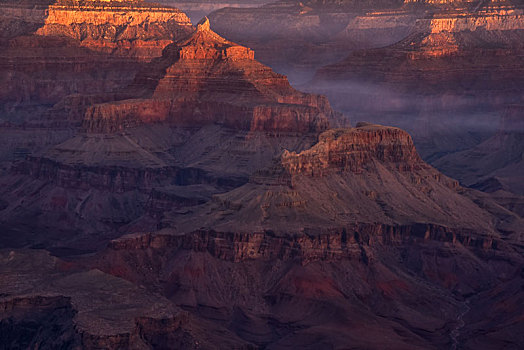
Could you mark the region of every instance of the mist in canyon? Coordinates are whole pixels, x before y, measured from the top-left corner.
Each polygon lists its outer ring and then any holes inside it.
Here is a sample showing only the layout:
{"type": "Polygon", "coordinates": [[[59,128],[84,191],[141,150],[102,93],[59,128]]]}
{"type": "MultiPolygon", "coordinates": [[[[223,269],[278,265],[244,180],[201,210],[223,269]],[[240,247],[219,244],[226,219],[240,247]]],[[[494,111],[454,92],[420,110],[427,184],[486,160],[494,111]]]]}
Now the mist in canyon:
{"type": "Polygon", "coordinates": [[[524,6],[518,0],[346,0],[224,1],[200,0],[147,2],[140,0],[1,0],[0,9],[0,349],[482,349],[523,349],[524,314],[524,6]]]}

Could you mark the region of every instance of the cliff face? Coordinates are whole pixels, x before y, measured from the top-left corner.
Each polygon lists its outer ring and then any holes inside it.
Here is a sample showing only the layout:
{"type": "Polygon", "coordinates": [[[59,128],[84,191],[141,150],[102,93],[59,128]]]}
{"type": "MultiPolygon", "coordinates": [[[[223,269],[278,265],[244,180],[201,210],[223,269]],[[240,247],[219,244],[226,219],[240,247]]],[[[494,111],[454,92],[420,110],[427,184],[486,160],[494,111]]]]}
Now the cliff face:
{"type": "Polygon", "coordinates": [[[425,18],[418,18],[407,38],[384,48],[357,50],[338,63],[321,68],[309,84],[309,90],[326,94],[335,107],[349,114],[364,115],[377,123],[386,123],[406,129],[413,135],[419,151],[426,160],[433,162],[444,155],[473,148],[496,132],[498,117],[508,105],[521,104],[523,71],[522,66],[524,24],[521,3],[490,3],[485,6],[442,8],[425,18]]]}
{"type": "MultiPolygon", "coordinates": [[[[359,122],[355,128],[328,129],[341,120],[325,97],[293,90],[284,76],[257,62],[253,50],[229,41],[214,33],[206,20],[181,37],[183,17],[178,11],[136,2],[58,3],[11,7],[25,17],[32,34],[21,37],[24,26],[9,25],[4,43],[27,59],[18,61],[15,54],[3,63],[8,71],[33,72],[12,89],[51,103],[64,92],[77,91],[43,113],[43,119],[13,138],[0,138],[2,144],[16,143],[26,135],[50,126],[61,127],[26,143],[53,145],[38,153],[18,145],[17,157],[10,169],[0,169],[0,343],[12,347],[111,349],[200,348],[380,348],[403,349],[521,347],[523,239],[522,198],[482,193],[462,187],[420,159],[409,133],[394,127],[359,122]],[[67,127],[83,118],[83,132],[65,140],[74,131],[67,127]],[[76,70],[96,91],[85,94],[89,87],[70,75],[76,70]],[[35,24],[42,8],[49,11],[41,27],[35,24]],[[60,73],[59,57],[68,62],[60,73]],[[34,65],[34,57],[49,58],[34,65]],[[163,48],[164,39],[175,41],[163,48]]],[[[310,26],[306,18],[329,24],[329,36],[348,28],[345,16],[326,15],[325,8],[358,7],[360,16],[350,25],[371,24],[357,36],[391,32],[386,41],[407,29],[412,20],[402,1],[327,1],[295,4],[288,2],[265,7],[273,17],[279,7],[300,13],[284,26],[310,26]]],[[[468,23],[432,24],[439,29],[421,36],[409,54],[403,51],[395,59],[426,63],[456,56],[481,38],[497,43],[496,29],[477,38],[449,28],[471,28],[468,23]]],[[[508,112],[498,139],[514,139],[514,155],[520,148],[520,134],[514,133],[518,113],[508,112]]],[[[430,5],[434,8],[459,9],[478,5],[465,1],[430,5]]],[[[385,71],[383,75],[402,80],[406,77],[385,71]]],[[[16,129],[6,122],[3,129],[16,129]]]]}
{"type": "Polygon", "coordinates": [[[358,48],[379,47],[391,44],[408,35],[417,18],[423,15],[424,9],[403,8],[403,1],[288,1],[271,3],[255,8],[224,8],[209,14],[215,32],[255,49],[259,60],[280,72],[288,75],[294,83],[307,81],[317,68],[329,63],[333,63],[343,58],[351,51],[358,48]]]}
{"type": "Polygon", "coordinates": [[[95,167],[84,164],[75,167],[71,165],[55,162],[49,159],[43,158],[34,158],[30,157],[18,168],[14,171],[27,174],[38,179],[50,181],[58,186],[66,188],[86,189],[95,188],[120,193],[136,189],[149,190],[156,184],[168,181],[176,175],[176,169],[167,166],[155,168],[110,167],[106,168],[102,166],[95,167]]]}
{"type": "MultiPolygon", "coordinates": [[[[10,222],[12,226],[25,227],[8,245],[26,246],[32,239],[26,225],[42,228],[33,237],[47,246],[62,244],[57,242],[86,233],[103,232],[103,236],[144,214],[151,188],[160,184],[170,183],[176,172],[176,167],[153,154],[155,147],[144,149],[126,139],[111,140],[100,138],[67,140],[76,135],[88,105],[115,100],[114,92],[130,84],[143,65],[162,54],[162,50],[174,40],[191,32],[193,28],[187,16],[177,9],[136,1],[110,2],[31,1],[25,2],[8,1],[0,3],[0,107],[2,111],[0,119],[2,183],[10,189],[2,191],[2,204],[11,203],[0,214],[2,223],[10,222]],[[48,157],[42,157],[42,149],[51,149],[48,157]],[[23,162],[12,167],[10,161],[23,162]],[[9,168],[11,173],[6,175],[4,170],[9,168]],[[53,148],[66,141],[63,147],[53,148]],[[114,194],[108,197],[107,191],[114,194]]],[[[94,239],[85,245],[88,251],[98,245],[94,239]]],[[[166,150],[165,145],[159,145],[160,150],[166,150]]],[[[158,133],[152,133],[159,139],[158,133]]]]}
{"type": "Polygon", "coordinates": [[[268,165],[284,147],[294,151],[309,147],[318,134],[341,116],[332,110],[326,97],[302,93],[292,88],[284,77],[255,61],[253,51],[230,42],[211,31],[208,22],[202,22],[192,34],[164,48],[163,56],[155,59],[142,70],[128,87],[105,97],[113,102],[96,103],[101,100],[98,96],[73,95],[52,109],[67,112],[70,117],[78,115],[78,110],[70,105],[76,102],[86,109],[83,125],[86,132],[40,152],[36,152],[13,166],[10,175],[3,180],[7,187],[3,193],[8,205],[0,216],[13,225],[38,212],[42,221],[59,230],[67,230],[74,223],[84,233],[100,230],[111,236],[117,229],[127,233],[135,228],[154,228],[166,209],[185,203],[190,205],[201,204],[202,197],[190,195],[187,201],[180,201],[177,195],[170,195],[170,185],[210,185],[213,193],[229,190],[245,183],[252,172],[268,165]],[[103,211],[111,213],[115,220],[95,219],[107,218],[103,211]],[[45,198],[58,198],[56,206],[45,198]],[[111,194],[105,201],[102,195],[104,191],[111,194]],[[68,210],[79,205],[75,215],[68,210]],[[17,201],[20,196],[26,197],[24,204],[17,201]],[[36,194],[32,191],[39,186],[43,189],[36,194]]]}
{"type": "MultiPolygon", "coordinates": [[[[186,250],[208,253],[217,259],[233,262],[245,262],[251,260],[275,260],[290,261],[297,260],[304,264],[319,261],[335,261],[345,259],[361,260],[368,246],[375,248],[388,244],[396,246],[415,242],[434,241],[445,243],[459,244],[465,247],[486,252],[504,248],[499,245],[503,244],[494,237],[486,236],[472,236],[468,230],[457,230],[435,225],[420,224],[401,226],[391,226],[380,224],[362,224],[349,225],[345,228],[327,230],[317,235],[313,230],[303,234],[279,236],[269,231],[252,233],[230,232],[219,232],[202,230],[180,235],[169,229],[155,233],[142,234],[138,233],[125,236],[110,242],[108,246],[109,254],[131,254],[146,250],[157,250],[165,254],[167,250],[186,250]]],[[[118,266],[106,266],[118,270],[118,266]]],[[[129,279],[132,275],[121,274],[129,279]]],[[[372,255],[367,259],[375,259],[372,255]]]]}
{"type": "MultiPolygon", "coordinates": [[[[284,151],[272,166],[252,174],[250,182],[225,193],[213,194],[211,201],[204,201],[185,210],[179,206],[163,215],[162,229],[156,232],[139,232],[112,240],[103,252],[82,260],[82,264],[148,287],[212,323],[227,324],[227,329],[253,346],[290,348],[295,346],[358,347],[413,349],[447,347],[457,344],[478,344],[478,327],[491,330],[481,338],[500,345],[498,322],[485,321],[478,309],[492,310],[513,331],[522,327],[522,321],[512,321],[522,308],[512,292],[521,279],[522,257],[516,243],[522,233],[517,215],[458,186],[457,182],[444,176],[420,159],[408,134],[396,128],[360,123],[355,128],[328,130],[320,135],[317,144],[299,152],[284,151]],[[515,311],[497,311],[490,292],[497,294],[496,301],[511,304],[515,311]],[[503,221],[496,218],[502,212],[506,213],[503,221]],[[467,318],[469,322],[465,328],[461,322],[467,318]]],[[[520,342],[517,336],[509,334],[503,339],[513,346],[520,342]]]]}
{"type": "MultiPolygon", "coordinates": [[[[497,290],[502,283],[502,290],[518,278],[512,264],[521,264],[521,259],[498,239],[478,236],[468,230],[464,231],[429,225],[392,226],[373,224],[358,224],[317,234],[313,230],[279,236],[271,231],[247,233],[202,230],[184,234],[172,229],[152,234],[134,234],[111,242],[106,251],[84,263],[133,282],[148,285],[152,290],[159,291],[178,304],[214,322],[227,323],[229,330],[244,340],[256,346],[293,347],[297,344],[313,346],[321,341],[324,346],[363,346],[419,349],[435,346],[447,347],[454,342],[478,344],[475,323],[485,319],[480,312],[470,316],[466,336],[460,332],[460,314],[468,310],[468,304],[454,298],[451,293],[474,293],[478,291],[497,290]],[[455,329],[459,330],[458,341],[448,335],[455,329]],[[377,336],[377,332],[389,335],[385,339],[377,336]],[[496,268],[489,263],[497,258],[498,263],[496,268]],[[399,330],[408,335],[398,337],[399,330]],[[344,337],[337,337],[338,332],[344,332],[344,337]],[[424,332],[431,332],[430,338],[424,332]],[[356,330],[355,321],[360,325],[356,330]]],[[[488,296],[469,301],[474,308],[493,308],[488,296]]],[[[495,323],[486,322],[481,326],[494,331],[492,336],[483,337],[498,344],[495,334],[501,334],[495,323]]],[[[498,299],[522,309],[508,294],[500,293],[498,299]]],[[[516,310],[510,314],[494,311],[507,322],[520,311],[516,310]]],[[[504,339],[510,344],[518,344],[517,337],[509,335],[504,339]]],[[[514,331],[522,325],[519,321],[507,326],[514,331]]]]}
{"type": "Polygon", "coordinates": [[[342,171],[362,172],[366,164],[375,160],[386,163],[397,164],[402,171],[412,171],[427,167],[418,156],[410,136],[404,130],[364,124],[357,124],[357,128],[348,130],[336,129],[321,134],[318,144],[311,148],[298,154],[285,152],[282,159],[282,163],[287,172],[291,174],[303,174],[313,176],[319,176],[331,170],[342,171]]]}
{"type": "Polygon", "coordinates": [[[497,90],[503,82],[512,84],[516,77],[512,81],[510,73],[520,77],[521,72],[516,62],[521,55],[522,45],[521,37],[524,29],[522,9],[517,7],[501,8],[496,7],[476,12],[457,12],[451,11],[434,14],[430,19],[418,19],[411,35],[398,43],[385,48],[356,52],[340,63],[320,69],[315,79],[334,82],[354,79],[363,83],[367,80],[387,84],[393,84],[413,93],[438,92],[430,90],[438,88],[444,89],[444,82],[449,82],[449,89],[460,88],[457,84],[459,79],[465,80],[460,87],[472,90],[483,88],[497,90]],[[477,82],[470,81],[475,72],[497,69],[494,64],[496,61],[501,67],[477,82]],[[451,73],[457,66],[461,67],[460,72],[451,73]],[[379,63],[379,57],[386,57],[386,61],[379,63]],[[511,51],[514,57],[507,57],[511,51]],[[469,58],[474,62],[465,62],[469,58]]]}
{"type": "Polygon", "coordinates": [[[253,8],[224,8],[216,11],[209,15],[216,32],[256,50],[258,59],[276,70],[289,76],[292,82],[297,83],[307,82],[319,67],[338,62],[355,50],[383,47],[396,43],[414,33],[421,22],[432,22],[434,28],[454,27],[466,29],[475,27],[518,29],[515,21],[507,22],[508,18],[513,17],[518,23],[520,14],[514,11],[515,7],[520,8],[519,2],[507,0],[499,1],[397,1],[318,1],[296,1],[276,2],[253,8]]]}
{"type": "MultiPolygon", "coordinates": [[[[3,29],[0,40],[1,54],[0,81],[5,88],[0,92],[0,101],[9,120],[19,123],[45,123],[50,116],[44,112],[70,94],[104,95],[129,84],[141,66],[141,62],[146,62],[161,55],[163,48],[175,39],[190,32],[193,28],[187,16],[177,9],[151,5],[139,1],[107,2],[86,1],[82,2],[59,1],[46,3],[34,2],[5,2],[0,5],[2,10],[1,21],[3,29]]],[[[57,108],[50,119],[70,119],[66,113],[57,108]]]]}
{"type": "Polygon", "coordinates": [[[87,111],[84,126],[89,132],[112,132],[150,122],[166,122],[178,126],[201,126],[206,124],[217,123],[229,128],[252,131],[313,133],[325,130],[331,120],[336,122],[340,116],[331,109],[326,99],[321,96],[304,94],[293,89],[284,76],[279,75],[255,61],[253,51],[228,41],[210,30],[207,18],[191,36],[173,44],[164,51],[164,55],[141,73],[130,87],[129,94],[135,94],[138,98],[94,106],[87,111]]]}
{"type": "MultiPolygon", "coordinates": [[[[151,191],[145,206],[151,216],[131,212],[149,191],[117,193],[93,188],[83,189],[74,181],[71,188],[55,187],[53,178],[33,180],[30,186],[15,176],[4,188],[9,188],[8,205],[0,213],[9,219],[17,215],[20,222],[45,208],[37,224],[56,228],[30,235],[31,242],[45,246],[59,254],[75,254],[72,245],[99,252],[64,262],[34,250],[23,259],[18,251],[3,253],[2,272],[8,287],[1,287],[6,308],[0,320],[11,320],[7,329],[18,329],[29,322],[54,317],[54,328],[41,327],[41,334],[71,330],[71,340],[87,348],[122,348],[144,343],[146,348],[199,346],[236,348],[316,346],[331,347],[365,346],[416,349],[475,343],[479,328],[491,330],[482,338],[500,345],[498,320],[504,320],[512,332],[522,326],[520,321],[512,321],[522,310],[519,299],[512,298],[511,289],[521,281],[522,256],[515,239],[519,225],[499,231],[500,222],[518,221],[518,216],[489,201],[480,201],[421,160],[408,134],[396,128],[360,123],[354,128],[329,130],[320,134],[316,145],[282,153],[268,169],[254,173],[247,185],[235,184],[225,193],[209,185],[170,186],[163,184],[151,191]],[[129,231],[139,232],[111,240],[106,249],[99,245],[111,237],[99,221],[105,217],[113,226],[118,213],[127,213],[128,221],[116,236],[129,231]],[[37,315],[39,296],[59,295],[66,315],[58,317],[56,310],[61,304],[52,302],[37,315]],[[467,311],[470,306],[493,312],[498,323],[483,321],[483,317],[467,311]],[[53,215],[78,231],[65,236],[50,219],[53,215]],[[500,312],[488,295],[497,292],[497,300],[512,306],[512,312],[500,312]],[[25,285],[39,286],[28,295],[21,295],[25,285]],[[467,330],[462,334],[461,317],[470,317],[467,330]],[[101,225],[88,233],[86,223],[101,225]],[[467,296],[478,293],[479,297],[465,302],[467,296]],[[19,299],[28,307],[20,313],[19,299]],[[157,221],[165,228],[155,233],[157,221]]],[[[87,169],[69,180],[94,179],[88,166],[107,168],[129,160],[145,169],[154,152],[158,163],[164,139],[174,139],[176,134],[161,136],[159,127],[153,143],[135,127],[123,135],[89,135],[63,144],[49,153],[63,162],[82,164],[87,169]],[[142,146],[140,151],[119,144],[126,137],[142,146]],[[78,144],[87,144],[83,154],[78,144]]],[[[224,128],[204,128],[188,138],[206,148],[202,135],[219,135],[224,128]]],[[[182,178],[200,180],[205,175],[187,167],[182,178]]],[[[519,344],[518,336],[510,334],[504,338],[505,344],[519,344]]],[[[227,154],[227,169],[238,162],[235,154],[227,154]]],[[[40,338],[29,329],[24,338],[36,343],[40,338]]],[[[254,132],[246,145],[261,147],[254,132]]],[[[2,244],[13,245],[11,231],[2,244]]],[[[199,149],[188,145],[195,155],[199,149]]]]}
{"type": "MultiPolygon", "coordinates": [[[[52,257],[43,251],[11,250],[1,250],[0,255],[2,262],[2,275],[3,279],[0,318],[1,339],[4,346],[13,347],[25,346],[29,347],[56,348],[66,347],[118,349],[138,347],[153,348],[168,344],[184,348],[196,348],[198,344],[209,344],[212,339],[220,339],[220,335],[216,330],[217,326],[209,328],[204,332],[202,326],[196,319],[172,305],[164,298],[137,287],[130,283],[97,270],[79,270],[71,264],[52,257]]],[[[242,342],[233,336],[225,343],[237,347],[242,346],[242,342]]]]}
{"type": "Polygon", "coordinates": [[[104,2],[89,1],[81,3],[79,7],[69,1],[59,1],[47,8],[44,25],[36,31],[36,35],[49,36],[66,36],[80,41],[82,45],[94,51],[99,51],[119,56],[132,57],[148,61],[161,55],[162,49],[173,40],[185,35],[193,29],[188,17],[178,9],[153,5],[138,1],[104,2]]]}
{"type": "Polygon", "coordinates": [[[521,1],[476,1],[301,1],[269,4],[255,9],[221,9],[210,15],[214,30],[256,50],[258,59],[280,72],[285,73],[304,90],[327,95],[334,107],[349,115],[383,124],[398,126],[409,131],[413,136],[424,159],[432,162],[445,154],[469,149],[488,138],[497,128],[496,118],[508,104],[521,104],[523,22],[521,1]]]}
{"type": "MultiPolygon", "coordinates": [[[[20,2],[12,1],[6,1],[2,3],[2,24],[6,30],[2,34],[2,38],[10,38],[22,35],[36,34],[42,36],[54,36],[69,37],[77,40],[87,46],[91,45],[96,49],[97,44],[103,47],[105,42],[106,50],[113,51],[119,47],[123,50],[127,45],[142,44],[146,45],[157,43],[164,46],[172,40],[182,35],[189,33],[193,28],[187,16],[181,11],[177,9],[138,1],[83,1],[77,2],[66,0],[49,1],[35,1],[20,2]]],[[[156,56],[149,55],[149,59],[156,56]]]]}
{"type": "Polygon", "coordinates": [[[271,167],[255,172],[248,183],[226,193],[215,195],[212,200],[201,207],[194,209],[195,217],[180,215],[175,211],[165,216],[164,225],[176,227],[185,231],[205,227],[226,231],[233,230],[272,230],[276,232],[300,232],[312,227],[327,229],[353,222],[396,224],[407,224],[415,222],[428,222],[452,227],[458,223],[460,227],[467,227],[482,232],[494,231],[498,221],[492,216],[487,214],[466,196],[456,181],[446,177],[420,159],[408,134],[398,129],[366,124],[353,129],[334,129],[321,134],[317,144],[299,153],[284,151],[271,167]]]}

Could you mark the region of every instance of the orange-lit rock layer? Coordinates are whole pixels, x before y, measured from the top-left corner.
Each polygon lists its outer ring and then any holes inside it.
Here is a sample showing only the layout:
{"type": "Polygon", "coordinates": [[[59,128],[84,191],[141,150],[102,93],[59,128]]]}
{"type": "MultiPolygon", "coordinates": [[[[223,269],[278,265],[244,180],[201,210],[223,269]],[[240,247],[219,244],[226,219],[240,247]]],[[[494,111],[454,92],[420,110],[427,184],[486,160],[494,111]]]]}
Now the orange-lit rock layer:
{"type": "Polygon", "coordinates": [[[64,1],[34,2],[9,2],[0,3],[0,83],[5,87],[0,90],[0,100],[8,112],[16,111],[15,117],[35,123],[39,121],[37,116],[65,98],[67,99],[45,118],[79,120],[74,114],[83,114],[84,104],[90,100],[98,101],[111,100],[111,92],[129,84],[143,63],[161,55],[164,48],[174,40],[191,32],[193,28],[187,16],[177,9],[150,4],[140,1],[110,2],[85,1],[81,2],[64,1]],[[83,94],[85,97],[67,97],[72,94],[83,94]]]}
{"type": "Polygon", "coordinates": [[[326,98],[322,96],[301,93],[290,86],[285,76],[274,73],[271,69],[255,61],[253,51],[228,41],[209,29],[209,23],[206,19],[189,38],[180,40],[166,48],[162,57],[152,62],[135,80],[128,90],[128,94],[139,97],[111,103],[96,105],[87,110],[84,125],[89,132],[112,132],[145,123],[165,121],[177,126],[195,126],[216,123],[235,129],[256,131],[305,133],[325,130],[331,121],[336,121],[340,116],[331,109],[326,98]]]}

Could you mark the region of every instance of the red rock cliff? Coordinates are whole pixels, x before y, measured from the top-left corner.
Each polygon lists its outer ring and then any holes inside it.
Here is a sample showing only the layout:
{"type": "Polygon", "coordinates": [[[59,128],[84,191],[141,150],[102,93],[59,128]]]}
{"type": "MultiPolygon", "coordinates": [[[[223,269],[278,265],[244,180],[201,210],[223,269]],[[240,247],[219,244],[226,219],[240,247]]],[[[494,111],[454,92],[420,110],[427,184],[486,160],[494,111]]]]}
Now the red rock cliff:
{"type": "Polygon", "coordinates": [[[178,41],[165,49],[162,58],[155,61],[142,73],[138,75],[134,83],[128,88],[128,94],[134,95],[138,98],[101,105],[95,105],[87,111],[84,125],[87,130],[93,132],[111,132],[146,123],[164,121],[180,126],[194,126],[217,123],[233,129],[274,132],[318,132],[326,129],[330,121],[334,121],[341,116],[333,111],[324,97],[318,95],[304,94],[292,88],[285,77],[275,73],[269,68],[255,61],[253,51],[226,40],[209,29],[209,23],[207,19],[200,24],[195,32],[185,39],[178,41]]]}
{"type": "Polygon", "coordinates": [[[367,124],[359,124],[353,129],[336,129],[330,130],[320,135],[318,144],[311,148],[298,154],[294,152],[285,152],[282,158],[282,164],[287,171],[292,174],[305,174],[318,176],[330,170],[360,172],[367,163],[376,160],[395,165],[402,171],[411,171],[415,169],[428,167],[420,158],[408,133],[400,129],[367,124]]]}

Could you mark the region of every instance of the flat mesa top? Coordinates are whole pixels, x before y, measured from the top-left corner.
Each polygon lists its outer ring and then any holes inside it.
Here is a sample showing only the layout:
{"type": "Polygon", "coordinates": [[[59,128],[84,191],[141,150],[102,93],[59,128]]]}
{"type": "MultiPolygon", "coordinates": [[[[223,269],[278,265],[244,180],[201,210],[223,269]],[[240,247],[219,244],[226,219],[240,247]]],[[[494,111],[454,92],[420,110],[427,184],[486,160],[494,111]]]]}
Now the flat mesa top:
{"type": "Polygon", "coordinates": [[[19,1],[13,0],[5,0],[0,1],[0,5],[22,7],[32,7],[36,6],[51,7],[84,8],[102,8],[106,9],[117,8],[122,8],[135,9],[133,8],[157,10],[181,12],[179,9],[165,5],[152,2],[148,2],[141,0],[23,0],[19,1]]]}

